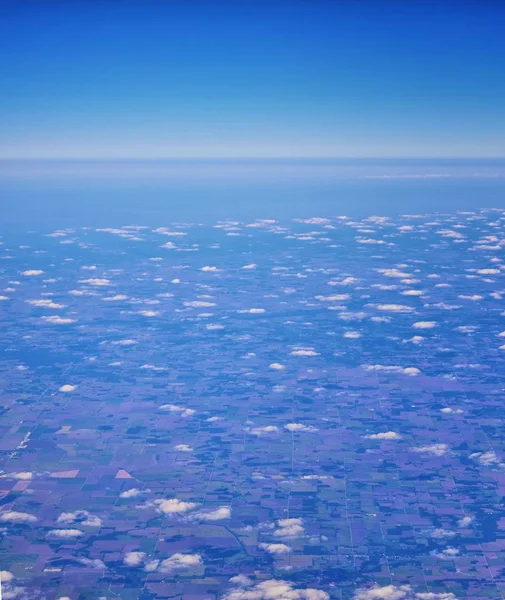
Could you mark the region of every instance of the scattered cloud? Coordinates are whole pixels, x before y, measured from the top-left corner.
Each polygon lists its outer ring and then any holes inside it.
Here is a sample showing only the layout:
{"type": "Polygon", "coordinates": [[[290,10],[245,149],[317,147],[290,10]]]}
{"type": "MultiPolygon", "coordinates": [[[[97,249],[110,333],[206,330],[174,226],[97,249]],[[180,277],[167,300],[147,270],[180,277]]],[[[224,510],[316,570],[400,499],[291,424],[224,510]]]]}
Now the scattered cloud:
{"type": "Polygon", "coordinates": [[[37,521],[37,517],[28,513],[21,512],[9,510],[0,513],[0,521],[4,522],[17,523],[31,523],[37,521]]]}
{"type": "Polygon", "coordinates": [[[402,438],[403,437],[399,434],[393,431],[386,431],[388,432],[383,432],[375,434],[371,434],[364,436],[368,439],[377,440],[398,440],[402,438]]]}
{"type": "Polygon", "coordinates": [[[82,536],[84,533],[83,531],[76,529],[53,529],[48,532],[47,536],[50,537],[70,539],[74,539],[82,536]]]}
{"type": "Polygon", "coordinates": [[[289,423],[285,425],[284,424],[284,428],[292,432],[314,432],[318,431],[318,429],[312,426],[299,423],[289,423]]]}
{"type": "Polygon", "coordinates": [[[62,392],[66,393],[75,391],[77,388],[77,386],[75,385],[67,384],[63,384],[59,389],[60,392],[62,392]]]}
{"type": "Polygon", "coordinates": [[[271,554],[278,555],[286,554],[292,551],[291,547],[285,544],[281,543],[260,543],[259,546],[262,549],[271,554]]]}
{"type": "Polygon", "coordinates": [[[441,443],[437,443],[430,445],[425,445],[417,447],[412,448],[413,452],[434,456],[440,457],[447,453],[449,449],[447,444],[441,443]]]}
{"type": "Polygon", "coordinates": [[[229,581],[236,584],[236,588],[228,592],[224,595],[223,600],[330,600],[329,596],[325,591],[312,588],[295,588],[293,583],[280,580],[266,580],[253,585],[250,579],[246,577],[240,576],[229,581]]]}

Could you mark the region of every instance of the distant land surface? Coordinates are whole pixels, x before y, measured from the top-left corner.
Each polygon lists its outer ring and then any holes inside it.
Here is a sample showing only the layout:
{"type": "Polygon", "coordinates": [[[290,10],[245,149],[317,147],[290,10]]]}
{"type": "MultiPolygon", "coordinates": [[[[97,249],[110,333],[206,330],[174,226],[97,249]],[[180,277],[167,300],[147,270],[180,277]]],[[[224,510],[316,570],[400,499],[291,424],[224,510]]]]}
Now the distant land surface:
{"type": "Polygon", "coordinates": [[[129,165],[1,163],[0,176],[3,211],[0,252],[0,413],[0,556],[4,598],[36,599],[330,600],[500,600],[505,596],[505,440],[504,436],[505,352],[505,167],[501,161],[308,164],[194,165],[149,163],[129,165]]]}

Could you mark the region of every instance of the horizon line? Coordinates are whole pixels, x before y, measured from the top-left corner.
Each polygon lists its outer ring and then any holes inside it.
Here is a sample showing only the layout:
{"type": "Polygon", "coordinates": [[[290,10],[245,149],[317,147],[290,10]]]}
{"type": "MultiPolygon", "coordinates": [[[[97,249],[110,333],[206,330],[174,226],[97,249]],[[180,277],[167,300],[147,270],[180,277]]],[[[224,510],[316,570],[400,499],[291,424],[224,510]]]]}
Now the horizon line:
{"type": "Polygon", "coordinates": [[[95,157],[83,156],[39,157],[34,156],[20,157],[0,157],[0,162],[22,162],[27,161],[48,162],[52,161],[69,162],[83,161],[106,162],[121,162],[134,161],[138,162],[159,161],[205,161],[209,162],[222,161],[236,162],[245,161],[340,161],[344,160],[353,161],[364,161],[368,160],[381,161],[424,161],[428,160],[447,161],[505,161],[505,156],[482,156],[478,157],[468,156],[438,156],[434,155],[412,156],[344,156],[340,155],[334,156],[237,156],[224,156],[168,156],[150,157],[128,156],[111,157],[99,156],[95,157]]]}

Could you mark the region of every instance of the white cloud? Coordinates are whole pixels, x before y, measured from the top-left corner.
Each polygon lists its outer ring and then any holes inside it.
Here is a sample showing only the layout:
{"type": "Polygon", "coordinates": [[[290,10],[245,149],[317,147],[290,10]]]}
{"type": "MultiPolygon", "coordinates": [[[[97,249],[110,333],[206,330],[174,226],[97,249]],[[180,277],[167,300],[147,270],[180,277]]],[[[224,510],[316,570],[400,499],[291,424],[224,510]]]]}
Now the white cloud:
{"type": "Polygon", "coordinates": [[[413,452],[435,456],[441,457],[448,452],[449,448],[447,444],[441,443],[436,443],[438,444],[426,445],[412,448],[413,452]]]}
{"type": "Polygon", "coordinates": [[[413,328],[420,329],[430,329],[434,328],[438,326],[436,322],[434,321],[418,321],[420,322],[415,322],[412,326],[413,328]]]}
{"type": "Polygon", "coordinates": [[[377,440],[397,440],[401,439],[401,435],[393,431],[386,431],[388,432],[383,432],[375,434],[366,435],[365,437],[368,439],[377,440]]]}
{"type": "Polygon", "coordinates": [[[257,264],[253,263],[249,264],[248,264],[241,267],[241,269],[246,269],[251,270],[256,268],[257,266],[257,264]]]}
{"type": "Polygon", "coordinates": [[[407,585],[403,585],[398,587],[394,585],[381,586],[375,585],[374,587],[367,589],[361,589],[356,592],[354,596],[354,600],[402,600],[412,598],[411,591],[411,587],[407,585]]]}
{"type": "Polygon", "coordinates": [[[418,368],[412,367],[406,367],[408,368],[403,368],[401,372],[406,375],[411,376],[416,376],[420,374],[421,372],[418,368]]]}
{"type": "Polygon", "coordinates": [[[309,425],[305,425],[298,423],[288,423],[283,427],[289,431],[294,432],[314,432],[318,431],[318,429],[314,427],[309,425]]]}
{"type": "Polygon", "coordinates": [[[358,332],[354,331],[348,331],[343,334],[343,336],[344,338],[349,339],[358,339],[362,337],[362,334],[358,332]]]}
{"type": "Polygon", "coordinates": [[[186,444],[179,444],[175,446],[174,445],[174,450],[182,452],[192,452],[193,450],[194,449],[190,446],[186,444]]]}
{"type": "Polygon", "coordinates": [[[325,296],[321,295],[315,296],[316,299],[322,302],[339,302],[344,301],[350,299],[350,294],[337,294],[335,295],[331,295],[325,296]]]}
{"type": "Polygon", "coordinates": [[[286,554],[291,552],[291,547],[281,543],[262,543],[258,545],[262,549],[271,554],[277,555],[286,554]]]}
{"type": "Polygon", "coordinates": [[[142,491],[136,488],[132,488],[130,489],[125,491],[120,494],[120,498],[133,498],[137,497],[143,493],[142,491]]]}
{"type": "Polygon", "coordinates": [[[235,581],[229,580],[233,583],[237,583],[239,587],[226,593],[222,600],[329,600],[329,595],[322,590],[311,588],[295,588],[292,583],[281,580],[266,580],[252,586],[241,577],[239,581],[235,581]]]}
{"type": "Polygon", "coordinates": [[[276,426],[269,425],[271,426],[267,426],[252,428],[250,431],[251,434],[258,436],[266,435],[270,434],[277,433],[279,432],[279,428],[276,426]]]}
{"type": "Polygon", "coordinates": [[[10,474],[10,477],[17,480],[30,480],[34,477],[32,472],[16,472],[18,473],[14,473],[10,474]]]}
{"type": "Polygon", "coordinates": [[[415,309],[411,307],[406,305],[396,304],[378,304],[376,308],[381,311],[398,312],[400,313],[411,312],[415,309]]]}
{"type": "Polygon", "coordinates": [[[246,310],[240,311],[238,311],[242,313],[253,314],[263,314],[266,312],[265,309],[261,308],[251,308],[246,310]]]}
{"type": "Polygon", "coordinates": [[[441,528],[437,528],[432,531],[431,536],[432,538],[437,539],[448,539],[453,537],[457,534],[454,531],[448,530],[441,528]]]}
{"type": "Polygon", "coordinates": [[[139,311],[139,314],[145,317],[151,318],[154,317],[158,316],[161,314],[160,311],[146,310],[143,310],[139,311]]]}
{"type": "Polygon", "coordinates": [[[200,270],[204,272],[216,272],[218,271],[217,267],[213,266],[205,266],[200,269],[200,270]]]}
{"type": "Polygon", "coordinates": [[[302,518],[287,518],[276,521],[279,528],[272,532],[274,536],[282,538],[295,538],[304,535],[305,531],[302,518]]]}
{"type": "Polygon", "coordinates": [[[107,568],[104,562],[100,559],[79,558],[81,559],[78,559],[80,563],[92,568],[97,569],[102,569],[102,570],[107,568]]]}
{"type": "Polygon", "coordinates": [[[283,365],[279,363],[271,363],[268,367],[274,370],[283,370],[286,368],[285,365],[283,365]]]}
{"type": "Polygon", "coordinates": [[[212,302],[204,301],[188,301],[183,303],[185,307],[198,308],[203,308],[216,306],[216,304],[212,302]]]}
{"type": "Polygon", "coordinates": [[[38,270],[33,269],[29,270],[26,270],[20,273],[23,275],[26,276],[39,276],[45,273],[44,272],[43,270],[38,270]]]}
{"type": "Polygon", "coordinates": [[[473,522],[474,518],[471,516],[465,516],[458,520],[457,526],[461,528],[465,528],[467,527],[473,522]]]}
{"type": "Polygon", "coordinates": [[[412,276],[409,273],[403,272],[393,268],[394,269],[377,269],[377,271],[387,277],[398,278],[404,278],[412,276]]]}
{"type": "Polygon", "coordinates": [[[314,349],[305,348],[303,349],[299,349],[293,350],[290,354],[293,356],[311,357],[320,355],[319,354],[319,353],[313,350],[314,349]]]}
{"type": "Polygon", "coordinates": [[[219,324],[209,324],[204,327],[208,330],[220,330],[224,329],[224,326],[219,324]]]}
{"type": "Polygon", "coordinates": [[[434,551],[430,552],[431,555],[442,560],[451,560],[458,557],[460,554],[459,550],[453,547],[449,546],[441,551],[434,551]]]}
{"type": "Polygon", "coordinates": [[[438,593],[430,592],[426,593],[418,592],[414,592],[411,586],[407,585],[396,586],[391,584],[386,586],[375,585],[371,588],[362,588],[356,591],[354,596],[354,600],[457,600],[455,596],[451,593],[438,593]]]}
{"type": "Polygon", "coordinates": [[[483,275],[488,275],[499,274],[500,272],[500,270],[499,269],[489,268],[484,268],[482,269],[478,269],[477,272],[478,274],[483,275]]]}
{"type": "Polygon", "coordinates": [[[109,286],[111,283],[109,279],[105,278],[91,278],[87,279],[79,280],[79,283],[86,283],[93,286],[100,287],[109,286]]]}
{"type": "Polygon", "coordinates": [[[197,507],[197,503],[181,501],[176,498],[172,498],[167,500],[155,500],[154,503],[157,507],[157,511],[164,514],[168,515],[177,514],[183,514],[197,507]]]}
{"type": "Polygon", "coordinates": [[[10,572],[5,570],[1,570],[3,571],[0,571],[0,581],[3,583],[8,583],[12,581],[14,577],[14,575],[10,572]]]}
{"type": "Polygon", "coordinates": [[[203,564],[202,557],[198,554],[183,554],[176,552],[175,554],[159,562],[156,569],[161,573],[171,573],[190,570],[203,564]]]}
{"type": "Polygon", "coordinates": [[[159,407],[160,410],[171,412],[178,413],[183,417],[187,417],[192,416],[194,415],[196,411],[192,409],[180,407],[176,405],[170,404],[164,404],[159,407]]]}
{"type": "Polygon", "coordinates": [[[124,339],[120,340],[111,342],[112,345],[127,346],[133,345],[137,344],[137,341],[133,339],[124,339]]]}
{"type": "Polygon", "coordinates": [[[64,392],[64,393],[68,392],[72,392],[77,389],[77,386],[68,384],[63,384],[59,389],[60,392],[64,392]]]}
{"type": "Polygon", "coordinates": [[[93,515],[85,510],[77,510],[73,512],[67,512],[61,513],[57,519],[57,523],[62,524],[69,524],[78,523],[84,526],[99,527],[103,524],[99,517],[93,515]]]}
{"type": "Polygon", "coordinates": [[[419,296],[423,295],[424,292],[420,290],[410,289],[409,290],[405,290],[401,292],[401,295],[410,296],[419,296]]]}
{"type": "Polygon", "coordinates": [[[37,521],[37,517],[33,515],[27,513],[15,511],[6,511],[1,513],[0,514],[0,521],[4,522],[19,523],[29,523],[37,521]]]}
{"type": "Polygon", "coordinates": [[[244,575],[240,574],[229,579],[229,582],[241,587],[248,587],[253,585],[253,581],[248,577],[244,575]]]}
{"type": "Polygon", "coordinates": [[[111,302],[112,301],[123,301],[128,299],[128,296],[123,294],[117,294],[115,295],[102,298],[103,301],[111,302]]]}
{"type": "Polygon", "coordinates": [[[65,308],[66,305],[58,303],[53,302],[52,300],[46,299],[38,299],[34,300],[27,300],[26,303],[30,304],[30,305],[43,308],[47,308],[56,309],[65,308]]]}
{"type": "Polygon", "coordinates": [[[191,519],[203,521],[216,521],[223,520],[231,518],[231,509],[228,507],[221,507],[213,511],[200,511],[192,515],[191,514],[191,519]]]}
{"type": "Polygon", "coordinates": [[[74,323],[76,322],[76,319],[74,319],[57,315],[53,315],[51,316],[47,316],[41,317],[42,320],[47,323],[51,324],[62,325],[74,323]]]}
{"type": "Polygon", "coordinates": [[[70,539],[79,537],[85,534],[83,531],[76,529],[55,529],[49,531],[47,535],[50,537],[65,538],[70,538],[70,539]]]}
{"type": "Polygon", "coordinates": [[[439,411],[445,414],[462,414],[463,412],[463,410],[459,409],[460,408],[454,409],[450,407],[444,407],[439,411]]]}
{"type": "Polygon", "coordinates": [[[146,556],[145,552],[135,551],[131,551],[126,554],[122,562],[127,566],[134,567],[141,565],[144,561],[146,556]]]}
{"type": "Polygon", "coordinates": [[[484,466],[488,466],[495,465],[503,466],[499,459],[494,451],[490,451],[482,453],[481,452],[473,453],[470,456],[471,459],[476,460],[480,464],[484,466]]]}
{"type": "Polygon", "coordinates": [[[395,373],[399,373],[411,376],[417,376],[421,371],[414,367],[409,367],[393,366],[376,364],[374,365],[362,365],[362,368],[366,371],[384,372],[395,373]]]}

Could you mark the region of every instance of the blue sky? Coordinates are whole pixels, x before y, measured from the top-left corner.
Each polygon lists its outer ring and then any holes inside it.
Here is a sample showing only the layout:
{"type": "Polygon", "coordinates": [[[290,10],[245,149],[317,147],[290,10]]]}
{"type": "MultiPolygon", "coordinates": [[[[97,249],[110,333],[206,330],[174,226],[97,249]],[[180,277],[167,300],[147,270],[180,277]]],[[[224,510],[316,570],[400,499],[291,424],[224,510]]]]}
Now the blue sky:
{"type": "Polygon", "coordinates": [[[0,70],[4,84],[0,102],[0,158],[312,157],[505,157],[505,2],[396,1],[263,0],[226,2],[166,1],[78,2],[31,0],[1,3],[1,37],[0,70]]]}

